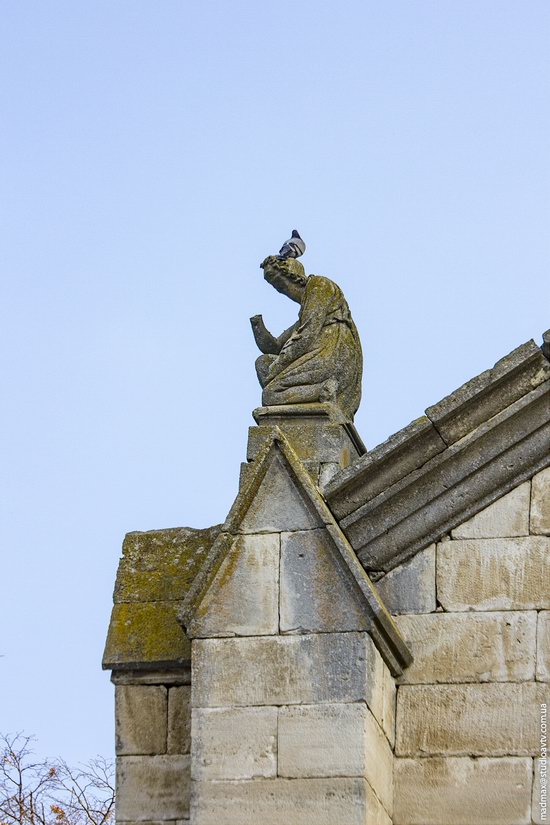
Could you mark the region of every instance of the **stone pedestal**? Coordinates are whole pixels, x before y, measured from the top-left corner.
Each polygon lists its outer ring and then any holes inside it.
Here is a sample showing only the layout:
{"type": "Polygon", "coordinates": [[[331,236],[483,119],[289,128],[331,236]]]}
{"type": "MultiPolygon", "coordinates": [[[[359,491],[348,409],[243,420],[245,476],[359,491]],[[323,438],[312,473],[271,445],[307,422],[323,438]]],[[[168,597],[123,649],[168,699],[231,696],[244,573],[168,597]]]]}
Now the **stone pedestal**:
{"type": "Polygon", "coordinates": [[[337,406],[329,402],[319,403],[274,406],[257,408],[253,413],[257,426],[249,428],[247,452],[247,463],[243,464],[241,470],[241,486],[250,477],[251,467],[263,445],[272,438],[276,427],[283,433],[315,483],[322,485],[327,483],[340,470],[345,468],[367,451],[353,423],[345,419],[337,406]]]}

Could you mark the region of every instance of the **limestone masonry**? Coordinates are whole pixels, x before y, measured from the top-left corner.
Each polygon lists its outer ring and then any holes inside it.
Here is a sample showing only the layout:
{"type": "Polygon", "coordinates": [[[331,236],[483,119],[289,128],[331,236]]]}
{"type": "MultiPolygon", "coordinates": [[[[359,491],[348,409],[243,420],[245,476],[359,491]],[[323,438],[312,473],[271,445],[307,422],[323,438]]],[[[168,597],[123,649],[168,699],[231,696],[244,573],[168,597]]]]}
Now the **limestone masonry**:
{"type": "MultiPolygon", "coordinates": [[[[255,334],[265,348],[258,371],[268,403],[255,411],[236,499],[224,523],[204,530],[181,528],[127,534],[119,566],[103,666],[111,671],[116,695],[117,825],[469,825],[539,825],[546,822],[545,708],[550,702],[550,338],[546,332],[542,349],[531,340],[427,410],[425,415],[368,453],[351,420],[360,392],[360,373],[344,378],[341,365],[359,369],[362,352],[340,288],[305,280],[299,272],[301,321],[277,339],[255,317],[255,334]],[[297,380],[304,363],[318,363],[328,357],[304,389],[297,380]],[[320,304],[304,306],[316,287],[320,304]],[[321,356],[316,341],[329,348],[329,356],[321,356]],[[284,376],[295,382],[288,398],[284,376]],[[317,338],[307,338],[313,322],[317,338]]],[[[297,262],[268,259],[273,285],[291,298],[297,262]],[[283,290],[277,278],[290,278],[283,290]]]]}

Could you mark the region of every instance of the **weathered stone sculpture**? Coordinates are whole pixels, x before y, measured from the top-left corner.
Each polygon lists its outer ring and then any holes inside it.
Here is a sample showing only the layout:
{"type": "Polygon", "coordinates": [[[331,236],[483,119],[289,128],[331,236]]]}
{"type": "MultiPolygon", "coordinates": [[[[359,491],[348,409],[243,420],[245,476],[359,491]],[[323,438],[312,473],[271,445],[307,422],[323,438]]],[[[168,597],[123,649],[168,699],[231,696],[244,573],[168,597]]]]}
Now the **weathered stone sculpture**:
{"type": "Polygon", "coordinates": [[[263,390],[262,403],[266,406],[318,402],[333,402],[340,408],[347,420],[352,421],[361,399],[362,354],[359,336],[342,291],[334,282],[325,277],[313,275],[307,277],[303,266],[297,259],[269,256],[263,262],[264,277],[275,289],[301,305],[298,321],[278,337],[273,336],[265,327],[261,314],[250,319],[257,346],[264,354],[256,360],[256,371],[263,390]]]}

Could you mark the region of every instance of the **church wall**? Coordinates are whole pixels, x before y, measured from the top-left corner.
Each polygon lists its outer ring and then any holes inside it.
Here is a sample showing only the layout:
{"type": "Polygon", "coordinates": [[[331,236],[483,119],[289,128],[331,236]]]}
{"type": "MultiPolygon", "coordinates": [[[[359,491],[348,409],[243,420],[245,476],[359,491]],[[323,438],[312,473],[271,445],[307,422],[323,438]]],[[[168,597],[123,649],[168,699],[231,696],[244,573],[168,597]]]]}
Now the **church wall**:
{"type": "Polygon", "coordinates": [[[377,585],[416,659],[398,680],[394,774],[394,825],[524,825],[549,821],[541,818],[539,772],[541,705],[550,701],[550,470],[544,470],[465,522],[441,540],[380,580],[377,585]]]}
{"type": "Polygon", "coordinates": [[[117,776],[116,825],[132,825],[136,823],[153,825],[179,825],[189,821],[191,781],[190,776],[191,717],[190,700],[191,686],[180,682],[189,681],[189,673],[167,675],[151,673],[132,674],[127,672],[115,686],[115,735],[117,776]]]}
{"type": "Polygon", "coordinates": [[[369,632],[373,620],[368,610],[383,609],[373,592],[370,604],[361,587],[370,592],[371,584],[359,564],[354,575],[348,566],[355,558],[307,473],[273,433],[250,484],[239,494],[212,554],[210,572],[198,583],[185,624],[192,641],[192,673],[191,824],[197,825],[270,825],[392,825],[393,799],[393,749],[395,742],[395,680],[369,632]]]}
{"type": "Polygon", "coordinates": [[[287,821],[297,825],[333,825],[338,822],[354,825],[393,825],[390,816],[393,805],[394,680],[367,633],[350,632],[193,640],[192,778],[194,783],[191,821],[196,825],[277,825],[287,821]]]}

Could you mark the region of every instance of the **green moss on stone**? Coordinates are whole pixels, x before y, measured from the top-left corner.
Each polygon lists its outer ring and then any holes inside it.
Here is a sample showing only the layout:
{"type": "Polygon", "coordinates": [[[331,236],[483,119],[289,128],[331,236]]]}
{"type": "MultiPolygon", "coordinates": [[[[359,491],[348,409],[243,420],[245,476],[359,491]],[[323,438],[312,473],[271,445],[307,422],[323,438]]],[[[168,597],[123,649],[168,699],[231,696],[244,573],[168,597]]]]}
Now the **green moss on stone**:
{"type": "Polygon", "coordinates": [[[119,565],[114,594],[114,603],[182,600],[186,594],[220,530],[219,526],[198,530],[187,528],[180,528],[143,532],[128,533],[124,541],[122,558],[119,565]]]}
{"type": "Polygon", "coordinates": [[[112,613],[103,662],[105,669],[119,665],[132,665],[136,667],[146,667],[183,662],[190,659],[190,643],[177,620],[177,614],[181,603],[177,601],[153,602],[142,604],[123,603],[114,605],[112,613]]]}
{"type": "Polygon", "coordinates": [[[190,644],[177,618],[182,602],[220,531],[220,526],[203,529],[181,528],[129,533],[125,538],[114,591],[114,602],[103,661],[104,669],[124,665],[136,668],[176,664],[190,660],[190,644]]]}

